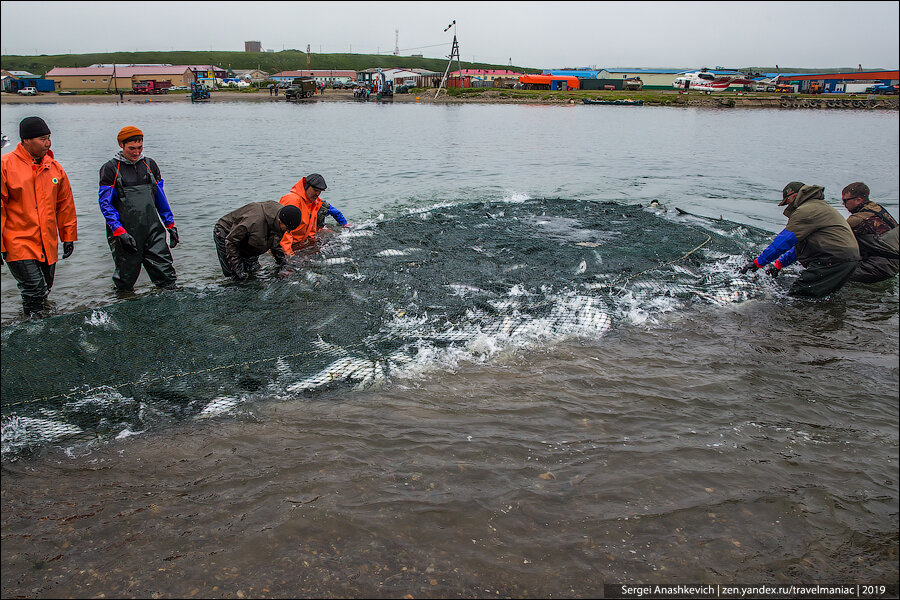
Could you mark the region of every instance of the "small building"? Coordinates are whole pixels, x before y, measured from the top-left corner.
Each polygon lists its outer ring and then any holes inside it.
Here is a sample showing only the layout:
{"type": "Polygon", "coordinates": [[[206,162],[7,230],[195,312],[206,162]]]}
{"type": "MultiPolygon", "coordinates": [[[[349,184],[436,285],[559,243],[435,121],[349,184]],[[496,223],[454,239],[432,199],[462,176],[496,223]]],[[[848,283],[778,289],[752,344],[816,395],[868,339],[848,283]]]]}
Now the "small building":
{"type": "Polygon", "coordinates": [[[415,87],[425,88],[432,87],[437,87],[440,83],[443,73],[421,68],[408,69],[418,74],[414,78],[416,82],[415,87]]]}
{"type": "Polygon", "coordinates": [[[245,52],[255,52],[257,53],[262,52],[262,47],[260,41],[245,41],[245,52]]]}
{"type": "Polygon", "coordinates": [[[357,72],[353,70],[319,69],[307,70],[284,71],[274,74],[269,78],[279,83],[291,83],[294,78],[309,77],[314,78],[317,84],[324,84],[329,87],[336,83],[344,84],[353,82],[357,80],[357,72]]]}
{"type": "Polygon", "coordinates": [[[8,71],[4,69],[0,71],[0,81],[2,81],[2,86],[0,88],[4,92],[12,92],[16,91],[15,82],[17,78],[8,71]]]}
{"type": "Polygon", "coordinates": [[[3,91],[14,92],[26,87],[33,87],[42,92],[50,92],[54,91],[54,82],[51,80],[47,80],[35,74],[25,71],[5,71],[4,69],[2,87],[3,91]]]}
{"type": "Polygon", "coordinates": [[[269,79],[269,74],[266,72],[259,69],[252,69],[248,70],[242,69],[235,69],[234,73],[237,78],[254,83],[258,83],[269,79]]]}
{"type": "Polygon", "coordinates": [[[449,78],[468,78],[471,87],[493,87],[494,81],[498,79],[502,79],[507,80],[512,78],[517,79],[524,73],[515,72],[510,70],[462,69],[449,73],[449,78]]]}
{"type": "Polygon", "coordinates": [[[392,82],[393,89],[395,89],[399,86],[403,85],[405,81],[411,80],[414,82],[418,79],[419,74],[412,70],[393,68],[391,69],[386,69],[383,71],[387,81],[392,82]]]}
{"type": "Polygon", "coordinates": [[[356,83],[370,86],[374,82],[378,72],[384,69],[376,68],[369,68],[362,71],[357,71],[356,83]]]}
{"type": "Polygon", "coordinates": [[[794,85],[799,93],[808,92],[811,85],[818,84],[823,92],[830,93],[862,92],[868,87],[879,84],[892,85],[900,83],[899,71],[876,70],[866,71],[853,71],[822,73],[792,74],[778,74],[776,84],[794,85]]]}
{"type": "Polygon", "coordinates": [[[213,80],[226,78],[227,74],[226,69],[213,65],[187,65],[186,68],[190,70],[192,74],[192,80],[186,84],[184,84],[189,86],[191,82],[197,81],[201,79],[211,79],[213,80]]]}

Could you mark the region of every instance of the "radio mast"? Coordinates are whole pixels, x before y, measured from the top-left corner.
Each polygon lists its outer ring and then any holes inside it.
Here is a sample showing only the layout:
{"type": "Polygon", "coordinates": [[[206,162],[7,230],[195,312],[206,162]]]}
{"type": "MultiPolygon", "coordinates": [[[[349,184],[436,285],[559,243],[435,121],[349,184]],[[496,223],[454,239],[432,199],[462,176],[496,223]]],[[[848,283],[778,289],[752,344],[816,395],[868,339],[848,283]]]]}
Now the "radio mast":
{"type": "Polygon", "coordinates": [[[395,45],[394,54],[395,56],[399,56],[399,29],[395,29],[395,45]]]}
{"type": "Polygon", "coordinates": [[[447,83],[449,71],[454,57],[457,59],[457,66],[460,73],[460,86],[462,83],[462,78],[459,48],[456,33],[456,22],[454,19],[444,30],[446,33],[451,27],[454,29],[454,33],[451,51],[448,64],[443,77],[434,97],[437,98],[442,88],[447,83]]]}

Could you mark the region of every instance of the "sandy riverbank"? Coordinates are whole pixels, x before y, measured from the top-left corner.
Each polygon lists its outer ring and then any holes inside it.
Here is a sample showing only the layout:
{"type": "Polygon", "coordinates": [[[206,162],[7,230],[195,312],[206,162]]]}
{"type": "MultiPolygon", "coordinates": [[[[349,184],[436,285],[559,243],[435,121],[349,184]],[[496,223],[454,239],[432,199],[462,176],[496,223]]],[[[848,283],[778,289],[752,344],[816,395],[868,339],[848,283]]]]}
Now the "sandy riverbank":
{"type": "MultiPolygon", "coordinates": [[[[642,99],[645,106],[669,106],[731,108],[867,109],[896,110],[900,107],[897,96],[783,96],[771,94],[717,94],[711,95],[700,93],[682,94],[676,91],[628,92],[548,92],[488,89],[484,90],[465,90],[464,94],[451,96],[445,90],[435,99],[434,89],[417,94],[396,94],[390,101],[397,103],[453,104],[486,103],[562,105],[571,104],[582,104],[581,98],[624,99],[642,99]]],[[[23,96],[3,92],[0,96],[0,104],[99,103],[190,102],[190,94],[183,93],[149,96],[127,94],[121,97],[115,94],[101,95],[60,95],[56,93],[42,93],[37,96],[23,96]]],[[[284,95],[274,96],[267,91],[255,92],[213,91],[209,102],[285,102],[284,95]]],[[[300,102],[355,102],[352,90],[327,90],[324,94],[300,102]]]]}

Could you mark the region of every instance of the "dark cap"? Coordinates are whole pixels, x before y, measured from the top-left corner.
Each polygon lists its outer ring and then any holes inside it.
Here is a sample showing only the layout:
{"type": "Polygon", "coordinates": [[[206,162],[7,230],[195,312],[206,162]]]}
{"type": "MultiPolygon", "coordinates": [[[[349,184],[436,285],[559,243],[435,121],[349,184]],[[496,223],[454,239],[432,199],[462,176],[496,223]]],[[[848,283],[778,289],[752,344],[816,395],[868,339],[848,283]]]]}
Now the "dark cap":
{"type": "Polygon", "coordinates": [[[327,189],[326,183],[323,177],[320,174],[314,173],[306,176],[306,185],[310,186],[321,191],[327,189]]]}
{"type": "Polygon", "coordinates": [[[787,196],[795,192],[799,192],[805,185],[804,183],[798,181],[794,181],[789,183],[784,187],[783,192],[783,199],[779,206],[787,204],[787,196]]]}
{"type": "Polygon", "coordinates": [[[287,205],[279,211],[278,218],[285,226],[288,231],[292,231],[301,225],[302,221],[302,214],[299,208],[292,205],[287,205]]]}
{"type": "Polygon", "coordinates": [[[32,117],[27,117],[20,122],[19,129],[20,139],[22,140],[35,138],[51,134],[51,132],[44,120],[39,117],[34,116],[32,117]]]}

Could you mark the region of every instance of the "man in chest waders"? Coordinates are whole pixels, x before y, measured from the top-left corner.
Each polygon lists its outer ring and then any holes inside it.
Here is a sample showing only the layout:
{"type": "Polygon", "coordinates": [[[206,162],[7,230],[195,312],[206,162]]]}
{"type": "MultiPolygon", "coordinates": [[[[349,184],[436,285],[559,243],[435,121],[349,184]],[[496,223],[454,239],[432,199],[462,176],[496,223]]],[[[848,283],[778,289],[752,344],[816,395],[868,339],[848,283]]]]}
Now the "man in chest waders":
{"type": "Polygon", "coordinates": [[[179,240],[172,213],[167,200],[159,167],[153,159],[143,156],[143,132],[136,127],[126,126],[118,133],[117,140],[121,150],[100,169],[99,205],[107,224],[107,237],[115,266],[113,281],[119,292],[131,292],[143,266],[152,282],[162,288],[169,289],[175,287],[176,275],[169,247],[174,248],[179,240]],[[169,245],[166,244],[166,229],[169,233],[169,245]]]}

